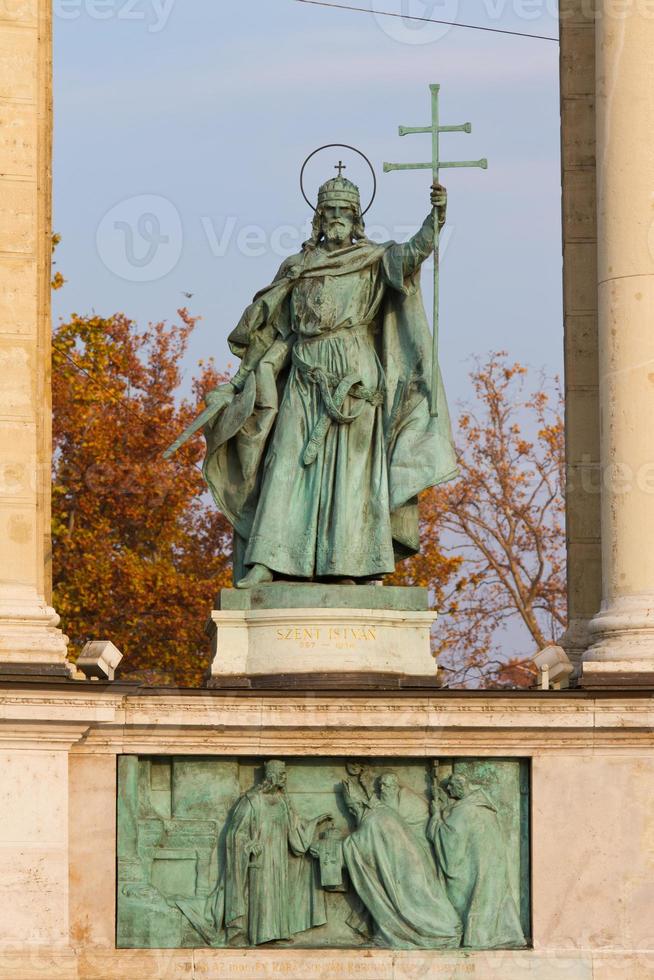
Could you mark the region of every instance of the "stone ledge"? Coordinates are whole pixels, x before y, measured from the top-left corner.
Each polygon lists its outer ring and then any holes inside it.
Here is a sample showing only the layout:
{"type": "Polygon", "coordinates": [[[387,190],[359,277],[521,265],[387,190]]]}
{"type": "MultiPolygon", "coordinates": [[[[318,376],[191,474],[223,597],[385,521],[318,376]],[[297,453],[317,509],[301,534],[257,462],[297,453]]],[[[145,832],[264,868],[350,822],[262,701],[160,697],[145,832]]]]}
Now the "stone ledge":
{"type": "Polygon", "coordinates": [[[72,663],[65,661],[59,663],[37,662],[6,662],[0,661],[0,680],[5,681],[19,682],[29,679],[34,679],[47,681],[52,680],[71,680],[74,672],[74,667],[72,663]]]}
{"type": "Polygon", "coordinates": [[[608,950],[572,949],[445,953],[441,952],[396,952],[385,950],[344,951],[327,949],[314,951],[274,949],[232,950],[188,950],[126,951],[103,948],[26,947],[0,952],[0,976],[20,980],[148,980],[272,980],[279,977],[285,980],[554,980],[559,977],[574,980],[649,980],[654,972],[654,950],[608,950]]]}
{"type": "Polygon", "coordinates": [[[638,660],[630,661],[626,660],[618,661],[599,660],[582,662],[581,685],[585,688],[604,690],[644,690],[654,694],[654,660],[646,661],[638,660]]]}
{"type": "Polygon", "coordinates": [[[419,675],[376,673],[358,673],[353,677],[345,674],[324,672],[319,674],[314,673],[243,675],[227,675],[210,677],[207,682],[207,688],[229,690],[248,689],[266,691],[280,691],[296,693],[331,690],[350,693],[355,690],[368,692],[372,690],[390,691],[423,689],[433,691],[441,689],[440,678],[419,675]]]}
{"type": "Polygon", "coordinates": [[[220,610],[271,610],[315,608],[332,609],[365,609],[426,612],[429,608],[429,597],[427,588],[365,585],[341,585],[279,581],[249,589],[222,589],[217,605],[220,610]]]}
{"type": "Polygon", "coordinates": [[[43,740],[69,745],[75,754],[114,755],[124,753],[251,754],[255,745],[257,752],[287,755],[347,754],[355,743],[361,755],[420,755],[451,752],[515,756],[563,754],[591,755],[597,751],[651,753],[654,742],[654,696],[643,691],[481,692],[442,691],[419,687],[382,690],[378,688],[306,690],[243,689],[186,691],[139,689],[125,685],[62,681],[7,683],[0,678],[0,740],[4,745],[33,750],[43,740]]]}

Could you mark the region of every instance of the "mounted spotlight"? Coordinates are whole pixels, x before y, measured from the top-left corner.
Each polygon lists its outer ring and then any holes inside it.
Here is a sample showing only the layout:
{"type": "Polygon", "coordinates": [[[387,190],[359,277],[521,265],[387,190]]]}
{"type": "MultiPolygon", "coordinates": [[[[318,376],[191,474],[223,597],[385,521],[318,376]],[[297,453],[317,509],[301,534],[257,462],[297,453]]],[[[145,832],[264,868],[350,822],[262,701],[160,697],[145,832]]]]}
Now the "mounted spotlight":
{"type": "Polygon", "coordinates": [[[573,665],[563,648],[554,644],[546,647],[533,657],[533,662],[539,670],[539,678],[538,685],[541,690],[561,690],[569,687],[569,678],[573,671],[573,665]]]}
{"type": "Polygon", "coordinates": [[[103,640],[87,641],[76,663],[76,667],[89,679],[99,679],[113,681],[115,677],[115,671],[123,658],[122,654],[111,641],[103,640]]]}

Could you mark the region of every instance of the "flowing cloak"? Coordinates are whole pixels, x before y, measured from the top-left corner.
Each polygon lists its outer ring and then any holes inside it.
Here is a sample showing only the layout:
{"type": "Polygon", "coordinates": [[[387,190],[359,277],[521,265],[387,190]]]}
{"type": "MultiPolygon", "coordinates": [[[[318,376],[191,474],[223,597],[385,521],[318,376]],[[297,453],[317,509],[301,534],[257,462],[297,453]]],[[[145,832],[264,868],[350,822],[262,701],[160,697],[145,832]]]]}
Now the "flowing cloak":
{"type": "Polygon", "coordinates": [[[257,294],[228,340],[233,353],[253,364],[244,386],[214,424],[205,428],[207,447],[203,473],[216,503],[235,528],[236,539],[248,544],[255,519],[267,449],[274,428],[288,375],[288,365],[297,336],[292,329],[291,296],[294,286],[303,279],[347,276],[368,269],[378,269],[375,297],[369,312],[376,328],[376,347],[383,374],[383,423],[392,545],[396,560],[408,557],[419,550],[417,495],[423,490],[457,476],[457,466],[445,396],[439,374],[438,417],[430,417],[431,338],[421,294],[419,266],[409,277],[404,272],[402,245],[361,242],[331,253],[307,250],[285,262],[273,283],[257,294]]]}
{"type": "Polygon", "coordinates": [[[477,789],[462,799],[455,802],[433,829],[433,841],[440,872],[446,885],[448,896],[464,922],[463,946],[477,948],[521,947],[526,945],[515,900],[510,886],[507,848],[504,835],[498,821],[496,809],[483,790],[477,789]]]}
{"type": "Polygon", "coordinates": [[[359,828],[343,841],[343,856],[353,887],[372,918],[374,925],[373,933],[377,944],[395,948],[416,949],[456,948],[460,945],[462,929],[460,919],[449,900],[427,849],[423,847],[395,810],[383,804],[365,810],[359,828]]]}
{"type": "Polygon", "coordinates": [[[423,798],[408,787],[399,785],[397,796],[382,797],[383,802],[398,812],[403,821],[412,829],[419,839],[429,847],[427,840],[426,833],[430,818],[429,807],[427,803],[423,798]]]}
{"type": "Polygon", "coordinates": [[[280,939],[288,939],[295,934],[326,923],[325,898],[318,881],[316,864],[306,853],[312,841],[317,821],[300,819],[282,796],[262,793],[255,789],[246,793],[237,803],[227,829],[224,871],[214,891],[205,901],[181,900],[176,904],[209,945],[228,945],[256,945],[280,939]],[[254,841],[262,847],[260,856],[251,856],[249,846],[254,841]]]}

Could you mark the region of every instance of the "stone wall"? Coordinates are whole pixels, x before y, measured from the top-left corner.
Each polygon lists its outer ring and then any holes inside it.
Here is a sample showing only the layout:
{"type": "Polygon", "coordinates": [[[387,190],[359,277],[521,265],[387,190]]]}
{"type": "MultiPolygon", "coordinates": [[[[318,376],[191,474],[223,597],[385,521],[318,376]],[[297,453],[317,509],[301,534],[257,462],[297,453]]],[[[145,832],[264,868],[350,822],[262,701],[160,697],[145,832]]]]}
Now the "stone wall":
{"type": "Polygon", "coordinates": [[[259,978],[467,978],[512,980],[524,977],[640,980],[654,971],[654,933],[650,915],[654,897],[654,720],[652,696],[593,696],[584,692],[512,694],[317,694],[306,695],[199,692],[158,693],[90,683],[6,687],[0,694],[3,813],[0,834],[0,976],[24,980],[40,977],[109,980],[114,977],[259,978]],[[117,755],[261,756],[496,757],[528,759],[531,766],[531,794],[533,949],[514,952],[407,953],[382,950],[119,950],[115,949],[117,755]]]}

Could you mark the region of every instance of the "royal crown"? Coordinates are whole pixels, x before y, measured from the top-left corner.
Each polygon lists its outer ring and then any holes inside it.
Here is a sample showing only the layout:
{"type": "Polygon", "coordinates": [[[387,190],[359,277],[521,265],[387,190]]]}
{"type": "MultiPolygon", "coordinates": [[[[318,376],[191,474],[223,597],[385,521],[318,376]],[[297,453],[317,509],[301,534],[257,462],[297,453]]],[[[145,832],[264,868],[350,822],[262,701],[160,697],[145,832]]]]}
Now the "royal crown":
{"type": "Polygon", "coordinates": [[[350,206],[360,213],[361,207],[359,190],[357,186],[346,178],[338,176],[327,181],[319,188],[318,197],[318,207],[329,206],[350,206]]]}

